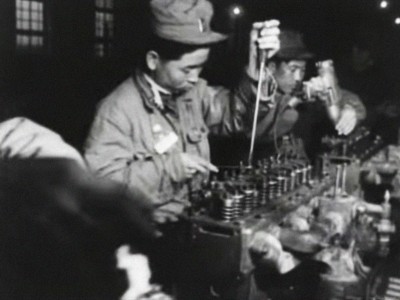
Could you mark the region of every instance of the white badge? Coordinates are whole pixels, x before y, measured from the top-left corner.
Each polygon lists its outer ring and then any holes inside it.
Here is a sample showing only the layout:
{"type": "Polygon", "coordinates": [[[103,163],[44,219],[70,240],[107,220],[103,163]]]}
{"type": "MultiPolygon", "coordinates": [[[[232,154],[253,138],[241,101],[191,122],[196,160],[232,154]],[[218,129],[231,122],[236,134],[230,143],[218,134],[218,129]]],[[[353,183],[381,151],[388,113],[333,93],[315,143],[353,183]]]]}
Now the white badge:
{"type": "Polygon", "coordinates": [[[162,154],[169,150],[174,144],[178,142],[178,136],[174,133],[176,132],[169,132],[169,133],[161,137],[159,141],[155,144],[154,148],[155,150],[158,154],[162,154]]]}

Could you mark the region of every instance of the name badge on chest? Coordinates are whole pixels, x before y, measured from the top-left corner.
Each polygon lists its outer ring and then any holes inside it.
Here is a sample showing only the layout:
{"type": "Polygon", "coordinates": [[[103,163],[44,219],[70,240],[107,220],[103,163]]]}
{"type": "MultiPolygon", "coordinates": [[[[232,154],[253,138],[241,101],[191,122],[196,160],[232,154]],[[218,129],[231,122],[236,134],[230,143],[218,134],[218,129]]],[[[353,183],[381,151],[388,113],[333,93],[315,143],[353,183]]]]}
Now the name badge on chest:
{"type": "Polygon", "coordinates": [[[179,139],[176,133],[171,131],[171,132],[161,135],[157,142],[155,144],[154,148],[155,150],[158,154],[162,154],[166,152],[173,146],[177,143],[179,139]]]}

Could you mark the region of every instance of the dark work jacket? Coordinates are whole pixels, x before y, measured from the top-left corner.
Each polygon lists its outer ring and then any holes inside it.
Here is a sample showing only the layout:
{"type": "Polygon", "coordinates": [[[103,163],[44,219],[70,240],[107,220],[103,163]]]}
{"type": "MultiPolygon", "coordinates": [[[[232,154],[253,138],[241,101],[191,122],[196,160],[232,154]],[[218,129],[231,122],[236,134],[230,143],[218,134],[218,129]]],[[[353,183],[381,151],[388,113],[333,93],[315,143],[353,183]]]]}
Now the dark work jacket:
{"type": "MultiPolygon", "coordinates": [[[[305,140],[306,148],[310,148],[307,146],[316,142],[315,140],[321,138],[323,134],[317,135],[314,133],[321,132],[328,133],[333,124],[330,120],[323,102],[312,103],[303,103],[297,107],[290,106],[291,95],[286,95],[279,91],[275,97],[275,105],[269,108],[260,118],[257,129],[257,141],[255,154],[255,158],[259,159],[267,157],[276,152],[276,147],[279,147],[281,137],[290,133],[305,140]],[[323,128],[316,127],[324,123],[323,128]]],[[[366,109],[357,95],[346,90],[340,89],[341,96],[338,108],[342,109],[347,106],[351,106],[356,112],[356,117],[358,122],[366,118],[366,109]]],[[[316,150],[312,147],[312,151],[316,150]]]]}

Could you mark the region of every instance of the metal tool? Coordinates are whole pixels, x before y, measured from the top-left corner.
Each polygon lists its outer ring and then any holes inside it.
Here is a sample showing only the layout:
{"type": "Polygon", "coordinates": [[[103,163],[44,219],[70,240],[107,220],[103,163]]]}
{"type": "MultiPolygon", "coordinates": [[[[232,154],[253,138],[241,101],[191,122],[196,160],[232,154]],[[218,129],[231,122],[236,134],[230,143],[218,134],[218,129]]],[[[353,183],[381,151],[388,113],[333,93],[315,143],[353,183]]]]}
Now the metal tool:
{"type": "Polygon", "coordinates": [[[251,166],[252,164],[254,149],[255,140],[257,125],[258,114],[259,110],[259,106],[261,98],[262,87],[263,79],[265,75],[265,70],[266,60],[268,57],[268,51],[262,51],[261,54],[261,59],[260,63],[259,74],[257,90],[256,101],[253,119],[252,131],[250,148],[248,160],[248,165],[251,166]]]}

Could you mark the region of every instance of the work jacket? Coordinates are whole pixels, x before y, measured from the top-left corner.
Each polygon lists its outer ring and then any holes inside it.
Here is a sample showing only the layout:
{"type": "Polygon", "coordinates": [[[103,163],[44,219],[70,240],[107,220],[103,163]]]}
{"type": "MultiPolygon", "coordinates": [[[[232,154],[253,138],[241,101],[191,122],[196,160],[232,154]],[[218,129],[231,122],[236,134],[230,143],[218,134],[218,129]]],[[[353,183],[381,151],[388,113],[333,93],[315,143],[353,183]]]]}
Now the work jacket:
{"type": "MultiPolygon", "coordinates": [[[[232,135],[236,133],[251,130],[252,117],[255,95],[255,88],[250,79],[244,78],[233,92],[221,87],[211,87],[201,78],[192,89],[166,103],[164,110],[155,105],[153,93],[142,72],[137,70],[134,75],[123,82],[103,100],[99,104],[95,118],[85,145],[85,158],[90,168],[100,176],[123,182],[132,189],[140,189],[149,196],[158,209],[176,213],[180,213],[188,203],[188,192],[199,190],[203,181],[207,179],[207,174],[196,174],[192,180],[186,181],[183,166],[179,155],[183,152],[199,156],[209,161],[210,157],[207,135],[211,132],[220,135],[232,135]],[[171,136],[178,136],[178,141],[173,143],[171,136]],[[172,109],[168,104],[172,104],[172,109]]],[[[261,103],[261,114],[263,109],[261,103]]]]}
{"type": "MultiPolygon", "coordinates": [[[[331,133],[330,129],[335,127],[326,110],[325,104],[321,101],[313,102],[305,102],[300,105],[291,105],[293,96],[284,93],[278,89],[274,101],[274,105],[266,109],[260,117],[257,125],[256,138],[256,143],[254,155],[254,159],[260,159],[268,157],[277,151],[280,145],[280,140],[282,136],[292,133],[297,137],[301,138],[306,144],[307,149],[310,142],[315,143],[319,141],[323,135],[331,133]],[[307,114],[304,113],[304,108],[307,108],[307,114]]],[[[342,110],[346,107],[351,106],[355,111],[357,120],[357,124],[366,118],[366,110],[359,97],[355,94],[344,89],[340,89],[339,109],[342,110]]]]}
{"type": "MultiPolygon", "coordinates": [[[[270,142],[292,131],[298,119],[298,112],[295,106],[290,104],[293,96],[284,94],[279,89],[275,97],[275,104],[262,115],[258,123],[256,136],[257,136],[259,142],[270,142]]],[[[355,110],[357,122],[364,120],[366,116],[366,110],[359,97],[355,94],[341,88],[340,93],[341,96],[338,104],[340,111],[347,106],[351,107],[355,110]]],[[[323,117],[330,118],[326,113],[323,117]]],[[[306,105],[311,103],[303,103],[306,105]]],[[[320,115],[315,117],[321,117],[320,115]]]]}

